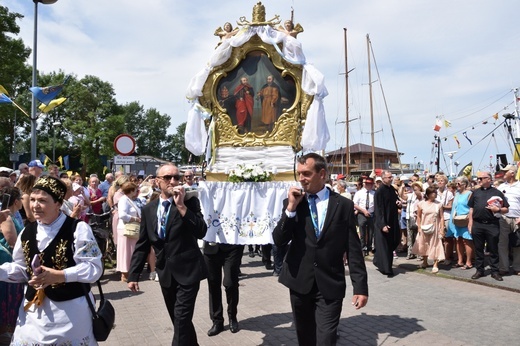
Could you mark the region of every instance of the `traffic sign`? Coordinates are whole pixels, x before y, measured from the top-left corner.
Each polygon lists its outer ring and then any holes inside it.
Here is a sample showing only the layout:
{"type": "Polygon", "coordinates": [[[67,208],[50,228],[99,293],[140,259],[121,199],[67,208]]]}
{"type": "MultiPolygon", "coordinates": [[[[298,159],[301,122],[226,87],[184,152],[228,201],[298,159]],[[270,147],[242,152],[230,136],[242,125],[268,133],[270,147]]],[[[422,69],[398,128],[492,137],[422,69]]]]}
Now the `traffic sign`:
{"type": "Polygon", "coordinates": [[[135,164],[135,156],[129,156],[118,155],[114,156],[114,164],[120,165],[124,165],[135,164]]]}
{"type": "Polygon", "coordinates": [[[135,139],[130,135],[126,134],[122,134],[118,136],[117,136],[115,140],[114,141],[114,148],[116,152],[120,155],[126,156],[129,155],[133,154],[135,150],[135,139]]]}

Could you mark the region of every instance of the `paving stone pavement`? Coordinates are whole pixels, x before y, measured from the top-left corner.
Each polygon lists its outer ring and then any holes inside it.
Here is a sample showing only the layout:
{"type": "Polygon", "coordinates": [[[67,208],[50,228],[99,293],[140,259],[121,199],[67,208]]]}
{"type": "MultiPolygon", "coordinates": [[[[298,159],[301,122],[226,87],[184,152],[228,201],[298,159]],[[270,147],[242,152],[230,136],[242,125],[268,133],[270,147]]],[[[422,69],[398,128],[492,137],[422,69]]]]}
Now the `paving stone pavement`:
{"type": "MultiPolygon", "coordinates": [[[[441,265],[439,274],[430,274],[431,269],[417,270],[418,261],[408,261],[401,257],[394,262],[395,277],[388,278],[376,271],[368,257],[366,262],[369,276],[369,304],[361,310],[352,309],[350,302],[352,292],[347,270],[347,292],[340,321],[338,345],[517,345],[520,338],[518,323],[520,319],[520,276],[506,276],[501,284],[488,276],[475,281],[469,279],[474,271],[466,271],[441,265]]],[[[246,253],[243,259],[242,272],[247,275],[240,280],[240,299],[238,316],[240,331],[234,335],[230,332],[226,320],[224,332],[209,338],[206,333],[211,326],[208,309],[208,296],[207,283],[202,281],[193,318],[200,345],[297,345],[295,331],[293,327],[288,290],[264,268],[259,257],[249,258],[246,253]]],[[[113,304],[116,310],[116,326],[107,340],[99,345],[171,345],[173,329],[157,282],[146,280],[140,282],[141,291],[136,294],[129,291],[116,273],[107,271],[102,281],[105,295],[113,304]]]]}

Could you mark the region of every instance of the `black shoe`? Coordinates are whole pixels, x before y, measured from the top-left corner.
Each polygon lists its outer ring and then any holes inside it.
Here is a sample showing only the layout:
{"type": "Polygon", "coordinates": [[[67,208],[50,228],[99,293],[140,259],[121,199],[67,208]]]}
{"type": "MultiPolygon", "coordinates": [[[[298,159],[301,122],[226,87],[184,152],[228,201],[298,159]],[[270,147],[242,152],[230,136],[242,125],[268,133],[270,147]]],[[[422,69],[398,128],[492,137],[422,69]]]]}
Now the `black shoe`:
{"type": "Polygon", "coordinates": [[[481,277],[485,275],[481,272],[480,271],[476,271],[476,273],[470,278],[474,280],[481,278],[481,277]]]}
{"type": "Polygon", "coordinates": [[[499,281],[503,281],[503,279],[502,277],[499,273],[495,272],[491,274],[491,277],[496,280],[499,281]]]}
{"type": "Polygon", "coordinates": [[[239,330],[239,324],[236,318],[230,318],[229,321],[229,328],[232,333],[237,333],[239,330]]]}
{"type": "Polygon", "coordinates": [[[218,321],[214,322],[212,327],[211,328],[207,333],[208,336],[213,336],[217,335],[223,331],[224,331],[224,326],[222,321],[218,321]]]}
{"type": "Polygon", "coordinates": [[[255,257],[255,253],[253,251],[249,251],[249,257],[254,258],[255,257]]]}
{"type": "Polygon", "coordinates": [[[269,262],[265,264],[265,268],[268,270],[272,270],[273,268],[273,267],[272,263],[269,263],[269,262]]]}

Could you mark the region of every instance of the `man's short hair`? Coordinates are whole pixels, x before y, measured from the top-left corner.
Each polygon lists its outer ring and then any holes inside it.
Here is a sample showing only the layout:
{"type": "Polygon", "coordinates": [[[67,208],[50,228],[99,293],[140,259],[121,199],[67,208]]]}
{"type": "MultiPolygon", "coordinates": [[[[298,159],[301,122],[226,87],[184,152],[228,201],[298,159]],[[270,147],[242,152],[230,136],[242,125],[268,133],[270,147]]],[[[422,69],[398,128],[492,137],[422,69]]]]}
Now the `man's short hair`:
{"type": "Polygon", "coordinates": [[[307,159],[312,158],[315,162],[315,167],[314,167],[316,172],[320,172],[323,168],[327,173],[327,164],[324,158],[320,155],[316,153],[311,152],[304,155],[299,158],[298,159],[298,163],[302,164],[306,164],[307,159]]]}

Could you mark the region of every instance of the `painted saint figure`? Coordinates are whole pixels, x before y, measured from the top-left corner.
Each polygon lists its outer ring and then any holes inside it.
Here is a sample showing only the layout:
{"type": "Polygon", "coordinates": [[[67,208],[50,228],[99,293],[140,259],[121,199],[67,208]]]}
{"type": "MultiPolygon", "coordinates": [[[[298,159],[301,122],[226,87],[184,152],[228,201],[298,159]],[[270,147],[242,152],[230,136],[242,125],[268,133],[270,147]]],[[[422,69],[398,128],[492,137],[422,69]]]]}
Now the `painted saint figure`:
{"type": "Polygon", "coordinates": [[[272,74],[267,77],[267,82],[261,89],[257,94],[257,96],[260,100],[262,105],[262,115],[261,120],[263,124],[267,126],[269,132],[271,131],[274,123],[277,119],[279,106],[280,92],[278,85],[275,83],[272,74]]]}
{"type": "Polygon", "coordinates": [[[252,86],[249,83],[247,77],[242,77],[240,84],[236,87],[234,91],[234,95],[236,98],[235,109],[236,107],[236,114],[238,129],[239,134],[243,134],[251,130],[251,121],[253,113],[254,99],[253,97],[254,93],[252,86]]]}

